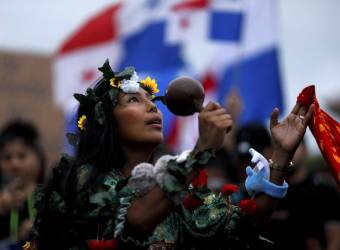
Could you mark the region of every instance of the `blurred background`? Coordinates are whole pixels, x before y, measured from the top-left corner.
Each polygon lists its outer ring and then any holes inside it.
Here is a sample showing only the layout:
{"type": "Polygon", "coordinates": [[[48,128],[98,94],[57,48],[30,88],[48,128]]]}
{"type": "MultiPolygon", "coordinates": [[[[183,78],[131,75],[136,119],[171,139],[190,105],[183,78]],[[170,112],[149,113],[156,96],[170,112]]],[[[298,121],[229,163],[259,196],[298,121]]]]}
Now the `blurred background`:
{"type": "MultiPolygon", "coordinates": [[[[282,118],[288,114],[301,90],[311,84],[315,85],[316,95],[322,108],[336,120],[340,121],[340,14],[340,0],[121,0],[58,0],[0,0],[0,250],[21,248],[22,243],[27,239],[34,215],[33,194],[36,187],[48,174],[62,152],[74,153],[74,148],[66,141],[65,132],[77,132],[75,116],[77,105],[72,93],[82,93],[100,77],[98,68],[108,58],[113,69],[119,71],[128,66],[134,66],[140,78],[150,76],[156,80],[163,95],[170,80],[185,74],[200,81],[205,89],[205,102],[212,100],[220,102],[232,116],[235,123],[232,131],[226,136],[224,145],[207,169],[209,177],[208,186],[218,193],[225,182],[240,185],[240,190],[233,195],[232,199],[235,204],[248,195],[244,188],[245,168],[250,162],[249,148],[253,147],[267,158],[271,158],[272,148],[268,127],[268,119],[274,107],[280,107],[282,118]]],[[[339,123],[333,122],[334,127],[320,127],[321,132],[327,128],[327,139],[332,138],[334,144],[326,145],[333,160],[331,165],[326,164],[309,129],[293,160],[296,166],[288,172],[286,180],[290,186],[286,199],[281,199],[263,235],[277,244],[275,249],[340,249],[340,194],[335,180],[339,181],[340,159],[336,152],[340,130],[339,123]]],[[[164,130],[166,143],[158,153],[178,152],[192,148],[197,138],[197,114],[187,117],[176,117],[160,104],[164,117],[164,130]]]]}
{"type": "MultiPolygon", "coordinates": [[[[197,12],[207,10],[206,1],[201,1],[201,6],[170,8],[170,1],[121,1],[128,6],[116,11],[111,8],[118,2],[113,0],[34,1],[2,0],[0,4],[0,104],[1,124],[12,118],[21,117],[30,119],[40,128],[50,163],[55,160],[64,147],[63,129],[70,126],[64,119],[73,109],[72,92],[81,91],[98,77],[94,69],[102,64],[105,58],[109,58],[114,69],[132,63],[142,75],[149,74],[157,78],[162,90],[169,80],[178,75],[187,74],[202,81],[208,71],[216,77],[225,80],[214,84],[225,85],[220,91],[224,91],[223,96],[229,94],[232,84],[225,72],[246,60],[256,59],[256,55],[274,48],[276,55],[263,65],[264,69],[272,72],[270,76],[260,75],[261,86],[257,87],[252,83],[237,87],[238,91],[262,92],[267,89],[266,85],[277,84],[281,87],[269,87],[272,92],[261,97],[264,104],[254,106],[259,113],[254,115],[252,108],[246,107],[247,117],[241,116],[240,121],[254,118],[262,120],[274,106],[280,106],[285,115],[293,105],[298,94],[304,87],[312,83],[316,85],[316,93],[322,107],[338,119],[340,84],[340,52],[338,48],[340,41],[339,13],[340,2],[336,0],[306,0],[294,1],[290,0],[264,1],[212,1],[211,7],[217,11],[227,10],[233,14],[223,22],[223,14],[216,18],[214,29],[228,29],[234,24],[230,34],[216,33],[216,37],[203,37],[208,24],[204,20],[206,14],[197,12]],[[146,26],[163,19],[167,25],[162,41],[156,41],[172,47],[168,52],[159,46],[153,51],[139,51],[146,48],[144,35],[132,37],[136,33],[145,31],[146,26]],[[115,34],[106,31],[112,27],[104,19],[98,24],[88,24],[100,15],[110,15],[114,23],[115,34]],[[77,78],[71,75],[81,70],[84,83],[75,83],[77,78]],[[159,59],[155,54],[160,53],[165,61],[161,64],[157,63],[159,59]],[[76,57],[87,49],[91,55],[76,57]],[[132,44],[140,42],[135,52],[132,44]],[[190,26],[190,17],[193,21],[194,31],[190,26]],[[167,52],[173,55],[166,61],[167,52]],[[143,60],[149,67],[141,67],[143,60]],[[187,31],[188,35],[183,34],[183,26],[187,31]],[[273,65],[277,57],[277,69],[273,65]],[[263,83],[263,79],[270,79],[268,83],[263,83]],[[277,99],[268,102],[268,98],[277,99]],[[176,29],[176,22],[181,24],[176,29]],[[123,59],[127,56],[132,60],[123,59]],[[252,20],[253,24],[246,23],[252,20]]],[[[243,70],[240,65],[231,77],[233,82],[249,73],[250,68],[243,70]]],[[[313,138],[308,133],[307,142],[314,155],[319,153],[313,138]]],[[[167,120],[166,133],[170,134],[173,118],[167,120]]],[[[254,72],[248,76],[244,76],[244,80],[254,78],[254,72]]],[[[151,37],[152,32],[148,35],[155,45],[155,40],[161,37],[151,37]]],[[[220,94],[211,98],[223,101],[220,94]]],[[[238,93],[246,99],[248,94],[238,93]]],[[[260,99],[250,98],[249,103],[260,99]]],[[[173,139],[178,145],[182,140],[173,139]]],[[[248,106],[248,100],[242,102],[248,106]]]]}

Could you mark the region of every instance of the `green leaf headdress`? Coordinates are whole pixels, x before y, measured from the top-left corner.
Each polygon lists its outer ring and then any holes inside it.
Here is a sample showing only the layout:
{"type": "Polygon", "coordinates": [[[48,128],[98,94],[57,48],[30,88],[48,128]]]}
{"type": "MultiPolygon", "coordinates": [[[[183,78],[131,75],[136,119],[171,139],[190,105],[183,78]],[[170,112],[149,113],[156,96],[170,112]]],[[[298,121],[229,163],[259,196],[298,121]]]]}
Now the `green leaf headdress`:
{"type": "MultiPolygon", "coordinates": [[[[108,95],[114,107],[117,104],[119,91],[126,93],[137,93],[141,87],[154,97],[154,94],[159,92],[158,87],[156,81],[149,76],[144,79],[139,81],[137,73],[133,67],[126,67],[123,71],[119,72],[114,72],[111,67],[108,60],[106,60],[102,67],[97,68],[102,72],[103,78],[103,84],[109,84],[108,89],[103,96],[96,96],[94,90],[90,88],[87,89],[85,95],[81,94],[74,94],[74,96],[85,110],[94,110],[94,119],[98,124],[102,125],[105,121],[105,117],[102,99],[105,95],[108,95]]],[[[79,119],[77,126],[82,131],[86,131],[86,125],[88,122],[86,114],[82,114],[79,119]]]]}

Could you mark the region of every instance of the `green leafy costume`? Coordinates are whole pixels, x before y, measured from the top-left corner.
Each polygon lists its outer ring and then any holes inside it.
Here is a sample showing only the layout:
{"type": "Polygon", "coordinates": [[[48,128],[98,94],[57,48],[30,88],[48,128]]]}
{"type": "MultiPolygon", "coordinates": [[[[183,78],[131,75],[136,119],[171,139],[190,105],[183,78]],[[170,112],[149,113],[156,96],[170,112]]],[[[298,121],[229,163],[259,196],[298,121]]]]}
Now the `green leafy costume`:
{"type": "MultiPolygon", "coordinates": [[[[107,174],[93,187],[82,189],[85,184],[90,177],[94,167],[88,163],[78,169],[74,186],[77,195],[71,207],[67,203],[63,198],[63,192],[54,187],[50,192],[49,197],[42,197],[42,193],[38,193],[37,200],[39,206],[43,203],[48,204],[48,208],[37,208],[44,210],[42,217],[37,219],[33,235],[45,237],[46,233],[42,233],[50,227],[59,227],[62,232],[69,236],[63,237],[59,241],[69,241],[68,249],[88,249],[86,241],[90,239],[111,239],[118,234],[119,245],[121,249],[249,249],[256,244],[258,236],[249,217],[241,213],[240,208],[228,204],[222,196],[213,194],[206,188],[195,194],[203,200],[203,204],[193,211],[189,211],[182,205],[177,206],[173,212],[160,224],[156,228],[150,235],[140,238],[131,235],[125,222],[128,207],[135,197],[135,193],[127,184],[127,180],[122,178],[118,171],[113,169],[107,174]],[[39,226],[39,220],[50,218],[45,224],[49,226],[39,226]],[[49,199],[44,203],[42,199],[49,199]]],[[[54,170],[55,179],[60,181],[64,178],[58,176],[67,170],[67,165],[71,163],[69,158],[65,156],[61,160],[59,166],[54,170]]]]}
{"type": "MultiPolygon", "coordinates": [[[[113,169],[105,173],[96,171],[96,166],[89,164],[84,164],[78,167],[75,174],[71,172],[73,178],[69,178],[73,164],[73,159],[66,155],[62,156],[58,166],[54,169],[52,180],[36,196],[38,214],[32,232],[32,241],[37,244],[38,249],[59,250],[63,249],[76,250],[88,249],[88,241],[95,239],[108,241],[114,238],[119,241],[119,248],[125,249],[248,249],[256,242],[257,236],[251,222],[248,217],[241,213],[240,209],[226,202],[222,196],[215,196],[206,188],[196,190],[191,187],[183,187],[187,176],[196,166],[205,165],[213,155],[210,151],[198,152],[194,150],[184,162],[179,163],[175,160],[171,160],[166,164],[167,177],[162,179],[161,188],[170,198],[176,196],[181,201],[185,194],[192,193],[205,202],[193,211],[186,209],[182,204],[176,205],[174,211],[148,235],[143,237],[133,235],[126,222],[126,217],[129,206],[137,194],[128,184],[128,180],[124,179],[117,170],[113,169]]],[[[81,108],[87,112],[86,124],[80,124],[81,133],[100,130],[105,123],[104,100],[108,96],[113,107],[117,104],[119,89],[118,85],[122,81],[131,79],[135,72],[133,68],[126,68],[122,73],[114,73],[107,60],[99,70],[103,73],[103,81],[100,86],[107,89],[105,93],[97,96],[94,89],[88,89],[85,95],[79,94],[74,95],[79,102],[81,108]]],[[[72,134],[67,134],[68,138],[76,147],[79,143],[79,136],[72,134]]]]}

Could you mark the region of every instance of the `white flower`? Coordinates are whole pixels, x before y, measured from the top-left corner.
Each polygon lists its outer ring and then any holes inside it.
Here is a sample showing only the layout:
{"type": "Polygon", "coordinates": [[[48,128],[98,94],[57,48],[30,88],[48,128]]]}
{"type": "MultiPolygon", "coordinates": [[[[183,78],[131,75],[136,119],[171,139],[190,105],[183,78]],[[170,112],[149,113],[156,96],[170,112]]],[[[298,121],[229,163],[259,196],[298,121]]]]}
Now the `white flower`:
{"type": "Polygon", "coordinates": [[[138,196],[143,196],[149,192],[156,184],[156,183],[153,171],[153,165],[148,163],[141,163],[136,166],[133,169],[131,173],[131,177],[128,182],[130,187],[136,192],[138,196]]]}
{"type": "Polygon", "coordinates": [[[134,72],[130,79],[132,81],[134,81],[138,82],[139,78],[136,71],[134,71],[134,72]]]}
{"type": "Polygon", "coordinates": [[[209,205],[213,202],[215,198],[215,194],[211,194],[209,195],[204,198],[204,202],[203,203],[207,205],[209,205]]]}
{"type": "Polygon", "coordinates": [[[184,151],[180,154],[176,160],[177,163],[182,163],[187,160],[187,159],[191,152],[191,150],[186,150],[184,151]]]}
{"type": "Polygon", "coordinates": [[[157,175],[157,173],[166,171],[168,162],[171,160],[176,158],[176,156],[168,155],[163,155],[163,156],[159,158],[155,164],[155,166],[153,170],[155,175],[157,175]]]}
{"type": "Polygon", "coordinates": [[[137,81],[129,80],[123,80],[122,83],[121,88],[124,93],[137,93],[139,90],[139,83],[137,81]]]}

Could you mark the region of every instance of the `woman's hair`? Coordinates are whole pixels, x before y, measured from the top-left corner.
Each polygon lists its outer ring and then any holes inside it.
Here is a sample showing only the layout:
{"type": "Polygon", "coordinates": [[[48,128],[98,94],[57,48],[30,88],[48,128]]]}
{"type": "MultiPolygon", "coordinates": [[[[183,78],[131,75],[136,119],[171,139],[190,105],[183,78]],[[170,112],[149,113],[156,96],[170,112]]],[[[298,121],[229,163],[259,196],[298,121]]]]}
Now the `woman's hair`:
{"type": "Polygon", "coordinates": [[[51,198],[55,190],[61,196],[65,203],[65,210],[61,213],[65,216],[58,221],[75,219],[74,212],[78,209],[77,198],[80,193],[84,193],[96,187],[107,174],[114,169],[122,169],[126,160],[121,147],[116,118],[113,114],[113,110],[118,101],[118,96],[121,89],[119,86],[123,80],[131,80],[136,74],[133,68],[127,68],[122,72],[118,73],[114,73],[106,60],[103,66],[99,70],[103,73],[103,77],[91,88],[87,89],[86,94],[75,94],[74,97],[80,102],[77,115],[78,129],[76,135],[69,135],[69,137],[76,148],[76,153],[74,159],[67,156],[62,157],[57,167],[54,168],[52,177],[43,187],[40,198],[38,213],[35,220],[34,230],[31,237],[41,246],[50,244],[49,239],[54,239],[58,234],[61,238],[65,237],[70,241],[74,240],[68,231],[64,230],[63,226],[51,228],[49,224],[50,215],[51,198]],[[87,173],[79,182],[79,170],[85,165],[91,165],[91,167],[86,167],[87,173]]]}
{"type": "Polygon", "coordinates": [[[95,105],[84,105],[80,102],[77,115],[77,121],[85,114],[86,118],[85,129],[82,130],[78,129],[77,135],[76,154],[71,166],[70,170],[63,187],[60,188],[65,191],[65,199],[71,206],[77,194],[74,189],[78,171],[77,170],[85,164],[91,164],[93,167],[90,174],[82,186],[80,191],[88,189],[97,184],[99,179],[105,176],[111,169],[120,169],[123,165],[125,160],[120,145],[115,117],[113,115],[114,104],[108,93],[108,90],[111,86],[104,77],[97,82],[93,88],[93,92],[98,99],[102,104],[102,118],[105,122],[99,123],[96,116],[97,116],[95,105]]]}
{"type": "MultiPolygon", "coordinates": [[[[39,177],[37,181],[40,183],[44,180],[46,160],[44,152],[42,147],[40,143],[40,137],[38,132],[34,125],[27,121],[21,120],[13,120],[5,125],[0,133],[0,152],[2,152],[5,146],[13,142],[18,140],[26,146],[30,148],[35,152],[38,157],[40,170],[39,177]]],[[[1,178],[1,172],[0,175],[1,178]]]]}
{"type": "MultiPolygon", "coordinates": [[[[50,245],[49,239],[60,235],[60,237],[68,237],[69,232],[57,227],[54,229],[49,228],[49,216],[50,199],[53,191],[57,191],[63,198],[67,209],[66,214],[72,214],[73,208],[78,205],[75,203],[78,193],[96,186],[99,182],[100,178],[102,178],[113,168],[118,169],[122,167],[124,163],[124,158],[121,149],[117,129],[115,118],[113,114],[114,103],[108,93],[108,90],[111,86],[105,78],[101,78],[92,89],[97,101],[102,103],[102,118],[106,121],[101,123],[98,122],[95,104],[91,105],[80,102],[77,115],[77,121],[84,115],[86,116],[86,122],[83,130],[78,129],[76,144],[76,153],[74,158],[66,157],[62,157],[56,168],[54,168],[51,178],[46,182],[41,191],[41,199],[31,237],[41,246],[50,245]],[[82,185],[81,189],[75,188],[78,177],[78,171],[84,164],[92,164],[91,171],[86,180],[82,180],[82,185]]],[[[57,244],[69,244],[60,242],[57,244]]]]}
{"type": "Polygon", "coordinates": [[[78,120],[82,115],[86,115],[86,126],[84,130],[78,132],[79,141],[77,146],[75,164],[80,165],[87,163],[93,164],[98,169],[104,172],[114,168],[120,168],[123,163],[115,118],[113,115],[113,110],[114,106],[107,91],[110,86],[105,79],[101,79],[93,88],[95,95],[100,98],[102,103],[104,119],[106,121],[101,124],[96,121],[96,111],[94,106],[90,107],[80,104],[78,111],[78,120]]]}

